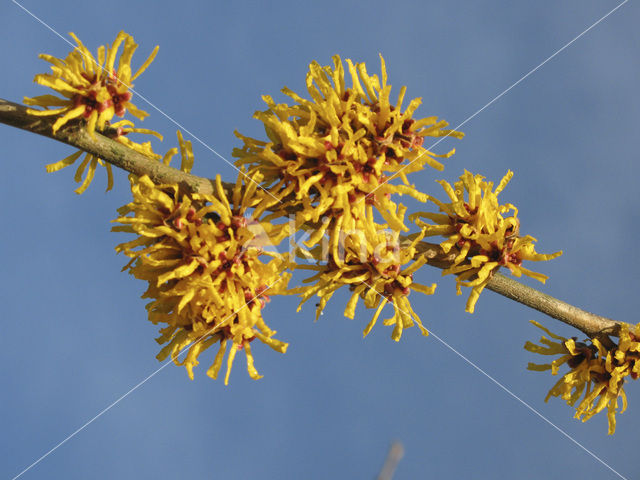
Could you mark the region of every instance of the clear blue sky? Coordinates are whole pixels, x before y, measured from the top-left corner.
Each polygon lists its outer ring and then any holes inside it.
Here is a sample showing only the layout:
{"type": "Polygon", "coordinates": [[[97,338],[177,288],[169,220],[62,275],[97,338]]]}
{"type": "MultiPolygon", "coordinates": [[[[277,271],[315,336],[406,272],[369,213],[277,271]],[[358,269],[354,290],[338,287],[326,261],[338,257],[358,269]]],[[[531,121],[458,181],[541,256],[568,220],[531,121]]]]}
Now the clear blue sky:
{"type": "MultiPolygon", "coordinates": [[[[505,1],[289,2],[88,2],[84,1],[42,2],[27,0],[21,3],[59,33],[75,32],[93,51],[123,28],[140,43],[136,65],[159,43],[159,55],[135,88],[166,114],[167,118],[139,99],[135,103],[152,114],[142,125],[165,133],[163,150],[175,145],[176,120],[226,159],[239,143],[232,131],[259,136],[260,124],[250,116],[262,107],[261,94],[275,95],[284,84],[302,94],[307,64],[314,59],[326,65],[335,52],[378,70],[378,52],[384,54],[394,91],[407,84],[409,97],[423,97],[420,116],[438,115],[463,128],[466,138],[437,146],[441,152],[455,144],[457,152],[441,175],[429,170],[415,177],[416,184],[439,191],[434,179],[455,180],[466,168],[498,181],[509,168],[516,176],[500,198],[519,206],[523,232],[539,238],[539,252],[565,251],[563,257],[534,267],[552,278],[541,289],[594,312],[630,322],[638,322],[639,150],[639,6],[629,2],[476,116],[469,117],[617,5],[616,1],[509,2],[505,1]]],[[[20,478],[54,478],[375,478],[392,440],[400,440],[407,450],[394,478],[618,478],[613,473],[433,337],[423,338],[416,329],[407,330],[399,344],[390,340],[390,328],[377,328],[363,341],[361,332],[368,318],[343,319],[344,296],[337,297],[317,324],[313,322],[313,302],[296,315],[294,298],[275,299],[264,313],[281,338],[292,343],[285,356],[264,348],[253,348],[263,380],[251,381],[239,363],[228,387],[205,376],[205,357],[191,382],[182,367],[167,366],[20,478]]],[[[114,191],[105,195],[106,177],[101,170],[86,194],[75,196],[71,170],[47,175],[44,166],[72,153],[70,147],[0,125],[3,275],[0,281],[4,329],[0,339],[0,476],[13,477],[160,367],[157,361],[156,327],[146,320],[142,283],[119,272],[126,259],[113,249],[124,238],[109,232],[116,208],[129,201],[127,177],[118,172],[114,191]]],[[[637,475],[636,443],[640,426],[640,387],[628,384],[629,410],[618,418],[617,434],[608,438],[604,414],[584,424],[572,418],[572,409],[558,399],[542,402],[555,378],[525,370],[528,361],[540,361],[522,348],[526,340],[538,340],[540,331],[527,322],[533,318],[569,337],[576,332],[491,292],[483,292],[474,315],[464,313],[465,297],[455,297],[454,280],[425,267],[422,279],[439,282],[436,296],[411,298],[426,327],[627,478],[637,475]]],[[[38,53],[66,56],[70,46],[12,2],[1,1],[0,96],[14,101],[48,92],[32,83],[33,75],[49,69],[38,53]]],[[[210,150],[194,141],[197,174],[234,179],[236,173],[210,150]]]]}

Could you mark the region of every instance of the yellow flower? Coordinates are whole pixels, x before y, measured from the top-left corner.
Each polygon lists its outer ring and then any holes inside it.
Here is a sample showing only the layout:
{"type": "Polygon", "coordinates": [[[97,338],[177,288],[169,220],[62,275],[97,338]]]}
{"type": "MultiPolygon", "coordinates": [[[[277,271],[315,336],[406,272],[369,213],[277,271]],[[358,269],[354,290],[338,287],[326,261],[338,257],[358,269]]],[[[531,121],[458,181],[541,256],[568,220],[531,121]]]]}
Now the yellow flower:
{"type": "MultiPolygon", "coordinates": [[[[46,169],[49,173],[58,171],[75,163],[80,156],[84,153],[84,158],[78,167],[74,176],[74,180],[81,184],[74,192],[81,195],[90,185],[94,177],[97,165],[105,166],[108,179],[106,192],[113,188],[113,175],[111,165],[93,154],[78,150],[69,156],[53,164],[46,165],[46,169]]],[[[145,142],[140,144],[132,141],[125,136],[131,133],[150,134],[162,140],[162,136],[157,132],[147,129],[133,127],[133,123],[127,120],[122,120],[113,124],[107,123],[108,128],[103,133],[118,142],[123,144],[139,153],[158,160],[163,157],[153,152],[150,142],[145,142]]],[[[179,141],[182,146],[184,144],[182,137],[179,132],[179,141]]]]}
{"type": "Polygon", "coordinates": [[[493,191],[493,182],[486,182],[481,175],[474,175],[466,171],[452,187],[447,181],[439,181],[450,199],[450,203],[444,203],[429,195],[429,200],[435,203],[443,213],[419,212],[413,214],[409,217],[419,226],[425,229],[425,236],[441,235],[448,238],[440,244],[446,254],[455,246],[459,251],[452,266],[443,271],[443,275],[456,273],[457,293],[461,295],[461,286],[472,288],[466,307],[466,311],[472,313],[480,294],[496,270],[503,266],[508,267],[512,274],[518,277],[524,274],[544,283],[548,277],[521,267],[524,260],[539,261],[552,259],[561,255],[562,251],[551,254],[536,254],[534,243],[536,239],[530,236],[519,236],[519,222],[516,207],[511,204],[500,205],[497,196],[509,182],[513,174],[510,170],[493,191]],[[434,224],[425,223],[420,217],[431,220],[434,224]],[[510,216],[506,216],[510,211],[514,211],[510,216]]]}
{"type": "Polygon", "coordinates": [[[264,185],[272,195],[284,201],[287,207],[298,206],[298,223],[319,222],[324,215],[334,219],[343,214],[348,216],[357,214],[357,204],[365,202],[376,207],[393,230],[407,230],[398,217],[395,203],[389,199],[392,194],[407,194],[425,202],[426,196],[409,183],[407,174],[423,169],[425,163],[437,169],[444,168],[434,157],[449,157],[454,151],[438,156],[422,147],[424,137],[453,136],[460,139],[463,133],[444,129],[449,124],[434,117],[417,120],[411,118],[422,100],[414,98],[403,111],[405,87],[401,89],[397,102],[392,104],[384,60],[381,56],[382,69],[380,78],[376,75],[368,75],[364,63],[355,65],[347,59],[352,85],[349,89],[345,84],[345,71],[340,57],[335,55],[333,67],[320,65],[314,61],[310,65],[306,80],[308,92],[312,100],[305,99],[285,87],[282,92],[294,101],[294,105],[276,104],[270,96],[262,96],[269,110],[255,113],[255,118],[263,122],[269,141],[265,142],[235,133],[245,143],[241,149],[234,149],[233,155],[238,158],[236,165],[249,165],[249,172],[260,171],[264,176],[264,185]],[[395,185],[387,182],[394,176],[399,176],[403,184],[395,185]]]}
{"type": "Polygon", "coordinates": [[[536,371],[551,370],[552,375],[557,375],[560,366],[566,363],[570,369],[551,389],[546,396],[545,401],[552,397],[560,397],[573,407],[582,395],[583,398],[576,408],[575,418],[585,421],[606,408],[610,435],[615,432],[616,424],[615,414],[618,407],[618,398],[622,398],[622,407],[620,413],[624,412],[627,406],[626,395],[623,388],[627,375],[636,380],[640,372],[640,323],[630,332],[628,325],[623,324],[620,333],[619,344],[607,349],[598,339],[591,339],[589,343],[577,342],[576,338],[568,339],[554,334],[537,322],[531,322],[558,341],[557,343],[544,337],[539,341],[547,347],[527,342],[524,348],[529,351],[545,355],[560,355],[560,357],[549,364],[539,364],[529,363],[528,369],[536,371]]]}
{"type": "Polygon", "coordinates": [[[424,335],[429,335],[418,316],[412,308],[408,297],[412,289],[428,295],[432,295],[437,285],[426,286],[413,282],[413,273],[426,263],[426,259],[423,255],[404,268],[416,255],[416,245],[424,236],[419,234],[411,243],[400,244],[398,232],[389,233],[384,230],[385,225],[378,225],[374,222],[372,208],[369,204],[366,208],[366,213],[358,223],[359,229],[342,236],[342,242],[334,242],[330,247],[332,251],[326,263],[314,265],[297,265],[298,269],[316,270],[317,274],[303,281],[314,285],[291,289],[289,293],[300,293],[302,298],[298,311],[305,302],[315,295],[321,298],[316,309],[316,321],[335,291],[347,285],[352,293],[344,312],[347,318],[354,319],[358,299],[362,299],[366,308],[376,309],[374,316],[364,330],[364,337],[371,331],[386,304],[390,303],[394,308],[394,315],[390,318],[383,321],[384,325],[395,325],[391,337],[398,342],[404,329],[417,324],[424,335]]]}
{"type": "MultiPolygon", "coordinates": [[[[221,367],[225,353],[229,349],[225,381],[226,385],[237,350],[245,350],[249,375],[255,379],[261,378],[254,366],[250,342],[257,339],[284,354],[288,345],[272,337],[276,332],[268,327],[262,317],[262,310],[271,295],[284,293],[289,276],[281,271],[286,265],[285,260],[264,251],[264,247],[278,244],[288,234],[286,226],[277,226],[257,220],[269,203],[263,192],[257,191],[258,173],[243,183],[245,175],[241,171],[231,196],[227,197],[219,175],[216,179],[216,195],[183,194],[177,185],[156,185],[146,176],[131,179],[133,202],[119,209],[120,216],[116,221],[122,224],[112,230],[135,233],[138,238],[117,246],[116,250],[132,258],[126,267],[133,276],[148,282],[148,288],[143,297],[153,299],[147,306],[150,322],[166,324],[157,340],[161,344],[167,344],[157,356],[160,361],[170,356],[176,364],[186,366],[190,378],[202,352],[215,343],[219,343],[219,350],[207,374],[215,379],[221,367]],[[183,350],[189,351],[183,361],[178,358],[183,350]],[[271,259],[266,264],[262,259],[266,256],[271,259]],[[254,214],[246,216],[251,208],[254,214]]],[[[183,157],[183,170],[191,169],[191,164],[183,157]]],[[[169,155],[165,157],[167,164],[171,159],[169,155]]]]}
{"type": "Polygon", "coordinates": [[[131,101],[132,94],[130,90],[132,83],[148,66],[153,60],[158,50],[157,46],[136,73],[132,75],[131,59],[138,46],[131,36],[121,31],[117,36],[112,46],[99,46],[97,53],[97,60],[74,34],[69,33],[78,45],[64,60],[43,53],[39,56],[52,64],[52,74],[37,74],[34,81],[39,84],[54,89],[62,98],[51,95],[45,95],[24,99],[24,104],[45,107],[45,110],[29,110],[31,114],[43,116],[60,115],[53,126],[53,133],[72,119],[83,118],[87,123],[87,129],[93,135],[96,129],[103,130],[114,115],[123,116],[127,110],[135,117],[142,121],[148,114],[135,106],[131,101]],[[119,48],[124,41],[123,50],[116,69],[115,63],[119,48]]]}

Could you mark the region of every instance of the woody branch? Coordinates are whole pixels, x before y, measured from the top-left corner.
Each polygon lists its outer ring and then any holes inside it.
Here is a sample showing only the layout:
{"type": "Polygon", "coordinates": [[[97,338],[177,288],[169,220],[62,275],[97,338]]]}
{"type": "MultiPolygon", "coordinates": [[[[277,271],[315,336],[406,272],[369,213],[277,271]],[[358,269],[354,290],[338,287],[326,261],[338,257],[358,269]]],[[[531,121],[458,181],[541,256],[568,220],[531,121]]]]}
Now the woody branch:
{"type": "MultiPolygon", "coordinates": [[[[186,192],[209,194],[214,193],[215,186],[212,180],[186,173],[149,158],[109,138],[109,130],[91,136],[79,121],[71,122],[61,128],[54,134],[52,128],[55,118],[30,115],[27,107],[0,98],[0,122],[18,128],[56,140],[92,154],[117,167],[139,176],[146,175],[156,184],[177,184],[186,192]]],[[[591,338],[596,337],[608,343],[607,335],[617,336],[622,323],[608,318],[590,313],[523,284],[499,273],[494,273],[486,288],[572,326],[580,330],[591,338]]],[[[457,254],[453,249],[446,255],[439,245],[422,241],[418,247],[418,252],[429,259],[427,265],[443,269],[450,266],[457,254]]],[[[232,185],[224,182],[224,188],[231,192],[232,185]]]]}

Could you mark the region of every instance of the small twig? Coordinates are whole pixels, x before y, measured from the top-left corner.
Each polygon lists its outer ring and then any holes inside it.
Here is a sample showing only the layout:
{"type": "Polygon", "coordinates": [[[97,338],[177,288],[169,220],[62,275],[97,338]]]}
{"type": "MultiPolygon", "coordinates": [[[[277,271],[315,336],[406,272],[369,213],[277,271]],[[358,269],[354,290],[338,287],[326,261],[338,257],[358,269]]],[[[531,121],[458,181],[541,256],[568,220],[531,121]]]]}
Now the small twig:
{"type": "Polygon", "coordinates": [[[486,288],[506,297],[516,301],[546,314],[580,330],[592,338],[596,337],[604,339],[608,335],[618,336],[621,323],[605,317],[593,314],[529,287],[499,273],[495,273],[489,282],[486,288]]]}
{"type": "MultiPolygon", "coordinates": [[[[607,336],[618,336],[619,330],[622,323],[611,319],[588,312],[521,283],[496,271],[488,282],[486,288],[572,326],[580,330],[591,338],[597,337],[604,342],[610,342],[607,336]]],[[[421,242],[416,248],[428,258],[428,265],[443,269],[450,267],[458,252],[454,248],[445,254],[439,245],[426,242],[421,242]]],[[[412,239],[410,234],[406,240],[412,239]]]]}
{"type": "Polygon", "coordinates": [[[391,446],[388,453],[384,464],[376,480],[391,480],[399,462],[403,458],[404,454],[404,450],[403,445],[399,442],[394,442],[391,446]]]}
{"type": "MultiPolygon", "coordinates": [[[[177,184],[186,191],[208,194],[214,193],[215,185],[211,180],[189,174],[163,164],[133,150],[118,142],[96,132],[95,136],[91,136],[80,122],[70,122],[62,127],[54,134],[51,127],[57,118],[37,116],[28,113],[28,107],[0,99],[0,122],[34,133],[48,137],[88,152],[122,169],[139,176],[148,175],[155,184],[177,184]]],[[[225,184],[225,188],[231,191],[233,185],[225,184]]]]}
{"type": "MultiPolygon", "coordinates": [[[[53,134],[52,126],[56,118],[36,116],[28,113],[28,107],[0,99],[0,122],[18,128],[54,139],[90,153],[120,168],[139,176],[147,174],[155,184],[177,184],[185,191],[206,194],[214,193],[215,186],[212,180],[189,174],[163,164],[130,149],[124,145],[96,132],[94,138],[89,134],[80,122],[70,122],[53,134]]],[[[487,285],[486,288],[570,325],[580,330],[590,337],[598,337],[604,342],[609,342],[608,335],[617,336],[622,323],[587,312],[518,282],[496,272],[487,285]]],[[[439,245],[421,241],[417,250],[428,258],[428,265],[443,269],[450,267],[457,253],[452,250],[446,255],[439,245]]],[[[230,192],[234,184],[223,183],[226,190],[230,192]]],[[[404,240],[409,242],[413,236],[409,235],[404,240]]]]}

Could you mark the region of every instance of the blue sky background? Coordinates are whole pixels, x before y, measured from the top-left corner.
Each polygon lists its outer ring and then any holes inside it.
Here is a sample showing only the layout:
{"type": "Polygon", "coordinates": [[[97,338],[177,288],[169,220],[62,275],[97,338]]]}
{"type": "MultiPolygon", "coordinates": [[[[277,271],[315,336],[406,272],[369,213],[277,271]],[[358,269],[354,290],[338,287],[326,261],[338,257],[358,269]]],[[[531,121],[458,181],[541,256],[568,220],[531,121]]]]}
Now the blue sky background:
{"type": "MultiPolygon", "coordinates": [[[[233,371],[229,387],[204,375],[213,352],[204,355],[193,382],[182,367],[168,366],[20,478],[375,478],[392,440],[403,442],[406,452],[394,478],[619,478],[437,340],[408,329],[399,344],[389,338],[392,329],[380,325],[363,341],[361,332],[371,312],[350,321],[342,317],[345,296],[335,297],[318,323],[313,322],[313,302],[296,315],[294,298],[273,299],[264,317],[291,346],[285,356],[258,345],[254,352],[262,380],[252,382],[240,360],[233,371]]],[[[62,35],[73,30],[93,52],[124,28],[141,46],[133,61],[138,66],[157,43],[160,54],[134,88],[226,159],[239,143],[232,130],[255,136],[263,134],[252,112],[263,107],[260,94],[276,96],[284,84],[303,94],[307,64],[314,59],[327,65],[334,53],[366,63],[370,72],[379,71],[378,52],[384,55],[395,94],[405,84],[408,98],[423,97],[419,116],[437,115],[457,126],[618,4],[614,1],[280,2],[36,2],[21,3],[62,35]]],[[[109,233],[116,208],[130,201],[126,175],[117,172],[115,191],[105,195],[106,175],[101,170],[85,195],[74,195],[73,169],[47,175],[43,166],[69,155],[71,148],[0,124],[3,276],[0,280],[4,329],[0,339],[0,476],[13,477],[161,366],[157,360],[156,327],[146,320],[142,283],[119,271],[127,260],[113,249],[125,236],[109,233]]],[[[523,232],[539,238],[539,252],[565,251],[561,258],[533,267],[551,277],[542,290],[591,311],[629,322],[638,322],[639,148],[639,6],[629,2],[462,127],[466,138],[437,145],[438,152],[458,148],[442,174],[429,169],[414,176],[414,183],[441,195],[435,179],[455,180],[465,168],[497,181],[511,168],[516,175],[500,199],[519,206],[523,232]]],[[[412,303],[428,328],[628,479],[637,474],[636,442],[640,424],[640,388],[628,384],[629,410],[618,418],[617,435],[608,437],[604,413],[584,424],[572,418],[573,410],[558,399],[542,402],[555,380],[550,374],[526,371],[527,361],[541,361],[521,348],[527,340],[537,340],[541,332],[527,322],[534,318],[567,337],[577,332],[489,291],[482,294],[474,315],[464,313],[465,297],[455,297],[454,280],[426,267],[419,274],[425,282],[438,281],[436,296],[412,296],[412,303]]],[[[48,91],[31,83],[34,74],[49,71],[39,52],[64,57],[71,47],[12,2],[1,1],[0,96],[15,101],[48,91]]],[[[195,140],[196,174],[233,180],[236,172],[195,140]]],[[[142,125],[166,134],[160,152],[175,145],[175,124],[139,99],[136,104],[152,114],[142,125]]]]}

